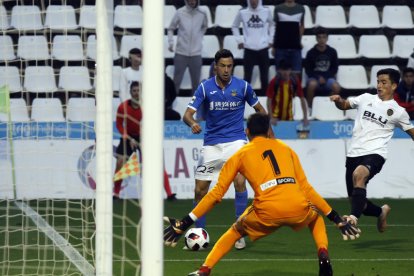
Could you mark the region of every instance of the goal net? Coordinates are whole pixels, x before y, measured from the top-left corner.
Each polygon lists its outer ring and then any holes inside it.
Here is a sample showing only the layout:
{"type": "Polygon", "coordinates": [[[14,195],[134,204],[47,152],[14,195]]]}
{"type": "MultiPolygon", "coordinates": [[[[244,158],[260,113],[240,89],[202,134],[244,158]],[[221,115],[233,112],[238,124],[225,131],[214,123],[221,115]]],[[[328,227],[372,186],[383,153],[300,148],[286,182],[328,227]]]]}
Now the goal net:
{"type": "MultiPolygon", "coordinates": [[[[96,38],[96,12],[95,1],[82,0],[62,1],[45,0],[35,1],[0,0],[0,126],[0,275],[95,275],[97,262],[96,241],[99,232],[108,229],[97,229],[97,209],[96,126],[96,90],[97,45],[96,38]]],[[[113,254],[112,261],[113,275],[138,275],[140,271],[140,210],[138,177],[125,179],[121,192],[121,200],[110,202],[113,206],[112,220],[113,254]]],[[[114,33],[113,42],[114,109],[102,111],[114,114],[119,101],[117,97],[117,73],[128,61],[118,53],[121,37],[128,32],[123,30],[114,33]]],[[[113,145],[118,144],[118,133],[113,134],[113,145]]],[[[111,162],[115,165],[115,158],[111,152],[111,162]]]]}

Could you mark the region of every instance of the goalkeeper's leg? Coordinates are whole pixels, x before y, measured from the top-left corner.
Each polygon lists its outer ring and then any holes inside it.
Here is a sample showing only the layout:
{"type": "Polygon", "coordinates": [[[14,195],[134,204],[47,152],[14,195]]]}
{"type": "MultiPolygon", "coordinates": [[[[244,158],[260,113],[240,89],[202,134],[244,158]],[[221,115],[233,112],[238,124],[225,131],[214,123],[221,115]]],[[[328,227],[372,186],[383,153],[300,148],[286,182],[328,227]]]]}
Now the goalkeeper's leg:
{"type": "Polygon", "coordinates": [[[326,227],[322,216],[317,215],[313,221],[308,225],[318,250],[319,268],[319,276],[328,276],[333,275],[331,264],[327,248],[328,248],[328,240],[326,232],[326,227]]]}

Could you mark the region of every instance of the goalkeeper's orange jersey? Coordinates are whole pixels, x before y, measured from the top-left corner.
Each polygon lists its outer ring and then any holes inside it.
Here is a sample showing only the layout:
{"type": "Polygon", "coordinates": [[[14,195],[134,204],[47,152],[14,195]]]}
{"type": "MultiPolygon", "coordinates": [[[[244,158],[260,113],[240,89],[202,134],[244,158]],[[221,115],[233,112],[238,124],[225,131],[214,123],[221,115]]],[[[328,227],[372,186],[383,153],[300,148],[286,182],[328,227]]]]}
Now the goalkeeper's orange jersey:
{"type": "Polygon", "coordinates": [[[310,203],[318,209],[326,216],[332,209],[329,205],[313,188],[308,181],[302,167],[297,154],[287,145],[280,140],[261,137],[255,137],[252,141],[244,146],[229,159],[224,165],[220,173],[218,181],[214,188],[205,196],[193,210],[192,213],[199,218],[213,208],[216,203],[220,202],[223,197],[229,188],[233,180],[238,172],[245,176],[254,191],[254,199],[253,204],[255,212],[261,219],[268,220],[283,218],[291,218],[308,214],[310,203]]]}

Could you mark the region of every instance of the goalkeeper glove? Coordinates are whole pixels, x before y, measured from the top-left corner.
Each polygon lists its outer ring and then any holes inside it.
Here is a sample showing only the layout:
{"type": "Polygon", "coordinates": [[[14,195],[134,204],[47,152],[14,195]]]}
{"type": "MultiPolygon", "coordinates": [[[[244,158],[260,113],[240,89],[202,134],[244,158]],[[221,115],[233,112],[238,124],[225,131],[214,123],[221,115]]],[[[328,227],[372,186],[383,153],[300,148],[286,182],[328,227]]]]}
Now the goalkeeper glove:
{"type": "Polygon", "coordinates": [[[354,240],[360,236],[361,231],[356,225],[356,224],[355,220],[345,220],[339,216],[339,214],[334,210],[332,210],[327,216],[329,220],[333,221],[339,229],[341,231],[343,238],[343,240],[354,240]]]}
{"type": "Polygon", "coordinates": [[[175,247],[182,234],[192,225],[194,221],[191,217],[187,215],[182,220],[178,220],[173,218],[168,217],[164,217],[164,221],[165,221],[170,224],[169,226],[164,229],[164,244],[167,246],[175,247]]]}

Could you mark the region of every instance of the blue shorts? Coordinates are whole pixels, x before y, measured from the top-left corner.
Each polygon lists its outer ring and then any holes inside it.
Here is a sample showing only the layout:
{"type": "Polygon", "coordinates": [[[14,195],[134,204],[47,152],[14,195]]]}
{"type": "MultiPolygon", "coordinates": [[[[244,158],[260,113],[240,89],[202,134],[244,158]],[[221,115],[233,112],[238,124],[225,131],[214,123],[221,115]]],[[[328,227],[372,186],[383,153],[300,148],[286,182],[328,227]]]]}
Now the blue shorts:
{"type": "Polygon", "coordinates": [[[301,50],[299,49],[279,49],[278,47],[275,51],[275,62],[276,68],[277,70],[277,66],[281,60],[285,60],[286,61],[292,66],[292,71],[297,74],[301,74],[302,72],[302,59],[301,50]]]}
{"type": "MultiPolygon", "coordinates": [[[[331,93],[333,84],[337,81],[336,80],[335,78],[328,78],[324,84],[319,84],[319,87],[315,92],[315,96],[329,96],[331,93]]],[[[307,83],[307,85],[310,81],[314,80],[318,82],[319,83],[319,80],[315,78],[308,78],[307,83]]]]}

